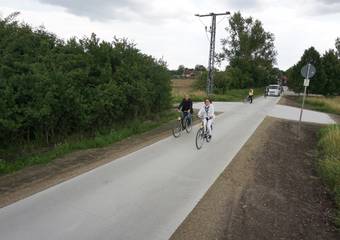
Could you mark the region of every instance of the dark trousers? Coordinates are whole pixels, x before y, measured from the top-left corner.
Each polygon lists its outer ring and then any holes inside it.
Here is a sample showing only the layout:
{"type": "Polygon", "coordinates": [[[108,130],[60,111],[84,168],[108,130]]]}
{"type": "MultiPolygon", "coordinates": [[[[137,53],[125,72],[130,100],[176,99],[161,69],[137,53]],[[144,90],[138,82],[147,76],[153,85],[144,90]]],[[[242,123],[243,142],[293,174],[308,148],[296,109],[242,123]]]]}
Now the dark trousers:
{"type": "Polygon", "coordinates": [[[250,103],[253,103],[253,96],[249,95],[249,99],[250,103]]]}
{"type": "Polygon", "coordinates": [[[191,113],[189,112],[183,112],[182,110],[182,124],[183,128],[185,125],[183,121],[185,117],[188,117],[190,125],[191,123],[191,118],[192,120],[191,113]]]}

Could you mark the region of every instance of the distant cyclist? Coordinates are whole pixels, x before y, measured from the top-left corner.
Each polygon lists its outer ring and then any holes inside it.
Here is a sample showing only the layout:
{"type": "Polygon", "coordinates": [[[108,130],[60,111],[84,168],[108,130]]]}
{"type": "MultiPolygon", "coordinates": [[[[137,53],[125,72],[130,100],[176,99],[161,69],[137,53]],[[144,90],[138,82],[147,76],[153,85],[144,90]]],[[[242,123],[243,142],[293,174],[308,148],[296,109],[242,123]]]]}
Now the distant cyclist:
{"type": "Polygon", "coordinates": [[[249,90],[248,96],[250,103],[253,103],[254,90],[252,88],[250,89],[249,90]]]}
{"type": "Polygon", "coordinates": [[[204,104],[201,108],[198,113],[198,117],[203,119],[204,128],[207,128],[208,130],[209,139],[210,137],[211,139],[212,129],[212,124],[215,117],[214,108],[213,104],[211,102],[209,98],[205,99],[204,104]]]}
{"type": "Polygon", "coordinates": [[[186,117],[188,116],[191,125],[191,116],[193,113],[193,105],[192,101],[189,97],[189,95],[185,95],[182,101],[178,107],[178,111],[181,111],[182,113],[182,120],[186,117]]]}

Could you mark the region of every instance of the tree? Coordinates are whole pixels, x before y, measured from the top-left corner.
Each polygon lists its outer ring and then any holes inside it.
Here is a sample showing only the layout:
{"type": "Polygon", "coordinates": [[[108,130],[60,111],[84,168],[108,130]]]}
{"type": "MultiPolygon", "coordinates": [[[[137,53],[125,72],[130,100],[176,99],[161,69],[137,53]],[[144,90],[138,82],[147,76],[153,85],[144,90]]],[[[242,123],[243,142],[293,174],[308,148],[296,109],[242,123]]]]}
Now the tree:
{"type": "Polygon", "coordinates": [[[318,51],[313,47],[308,48],[310,49],[305,50],[303,55],[298,63],[292,67],[288,74],[289,74],[289,82],[288,86],[292,89],[297,92],[302,92],[303,88],[303,82],[304,80],[300,73],[303,66],[309,63],[313,64],[316,68],[316,74],[311,80],[310,86],[307,90],[311,93],[323,94],[327,93],[326,78],[322,63],[321,57],[318,51]]]}
{"type": "MultiPolygon", "coordinates": [[[[79,134],[94,134],[102,129],[111,128],[135,119],[144,119],[170,106],[171,98],[170,76],[165,62],[142,53],[128,40],[115,38],[113,42],[102,41],[94,34],[79,40],[72,38],[65,42],[43,28],[33,29],[28,25],[14,21],[17,14],[13,14],[8,17],[0,20],[0,130],[0,148],[13,144],[19,145],[26,142],[45,140],[46,144],[62,140],[68,135],[79,134]]],[[[0,153],[6,152],[1,149],[0,153]]]]}
{"type": "Polygon", "coordinates": [[[185,66],[183,65],[179,65],[177,72],[177,75],[183,75],[185,71],[185,66]]]}
{"type": "Polygon", "coordinates": [[[322,65],[325,75],[325,81],[324,86],[323,93],[327,95],[333,95],[340,94],[340,63],[334,50],[329,50],[323,55],[322,60],[322,65]]]}
{"type": "Polygon", "coordinates": [[[206,67],[202,65],[198,65],[198,63],[195,67],[195,72],[202,72],[207,71],[206,67]]]}
{"type": "Polygon", "coordinates": [[[335,45],[337,52],[338,58],[340,58],[340,38],[337,38],[336,41],[335,45]]]}
{"type": "Polygon", "coordinates": [[[222,59],[227,59],[229,62],[229,67],[225,70],[230,71],[229,75],[233,78],[229,80],[233,82],[230,86],[238,88],[262,86],[274,81],[273,77],[271,73],[276,60],[276,53],[274,45],[274,34],[265,31],[262,24],[259,20],[255,20],[251,17],[246,18],[242,17],[241,13],[237,12],[229,19],[229,25],[226,29],[229,38],[222,39],[223,52],[218,56],[222,59]]]}

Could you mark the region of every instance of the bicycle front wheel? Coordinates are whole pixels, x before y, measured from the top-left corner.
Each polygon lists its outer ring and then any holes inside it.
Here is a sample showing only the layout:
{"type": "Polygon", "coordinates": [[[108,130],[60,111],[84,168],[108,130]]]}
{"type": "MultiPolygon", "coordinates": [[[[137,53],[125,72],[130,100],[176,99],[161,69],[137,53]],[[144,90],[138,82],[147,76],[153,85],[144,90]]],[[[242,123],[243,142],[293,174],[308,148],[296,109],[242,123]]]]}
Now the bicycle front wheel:
{"type": "Polygon", "coordinates": [[[182,125],[180,120],[178,120],[174,126],[172,130],[172,133],[175,138],[177,138],[181,136],[182,129],[182,125]]]}
{"type": "Polygon", "coordinates": [[[196,136],[196,146],[199,151],[203,146],[204,140],[204,132],[202,128],[200,128],[197,133],[196,136]]]}

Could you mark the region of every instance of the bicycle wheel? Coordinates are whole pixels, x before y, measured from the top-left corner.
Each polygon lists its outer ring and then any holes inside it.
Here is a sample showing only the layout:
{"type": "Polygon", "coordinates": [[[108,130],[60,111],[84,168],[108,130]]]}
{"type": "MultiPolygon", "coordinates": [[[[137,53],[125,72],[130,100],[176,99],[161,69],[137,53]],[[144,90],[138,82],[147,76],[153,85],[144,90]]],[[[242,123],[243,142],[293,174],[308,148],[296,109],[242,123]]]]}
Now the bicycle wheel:
{"type": "Polygon", "coordinates": [[[197,133],[196,136],[196,146],[199,151],[203,146],[204,140],[204,132],[202,128],[200,128],[197,133]]]}
{"type": "Polygon", "coordinates": [[[185,122],[185,129],[187,133],[190,133],[192,129],[191,119],[188,117],[186,117],[185,122]]]}
{"type": "Polygon", "coordinates": [[[177,138],[181,136],[182,129],[182,125],[180,120],[178,120],[172,130],[172,133],[175,138],[177,138]]]}

